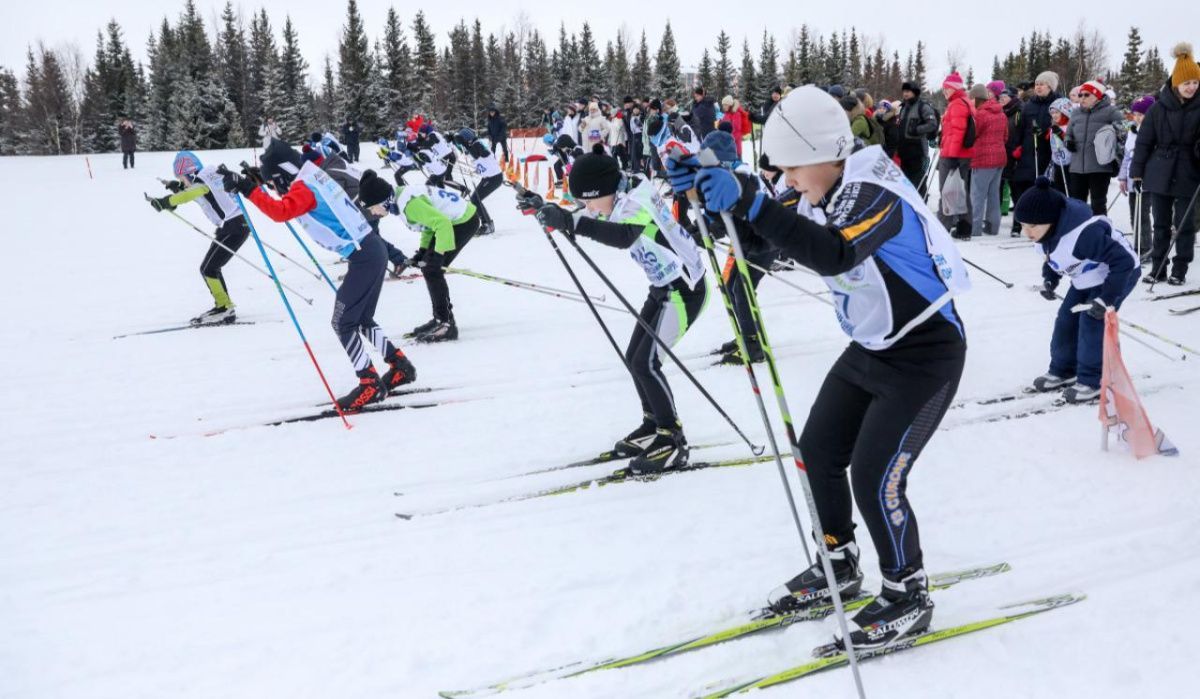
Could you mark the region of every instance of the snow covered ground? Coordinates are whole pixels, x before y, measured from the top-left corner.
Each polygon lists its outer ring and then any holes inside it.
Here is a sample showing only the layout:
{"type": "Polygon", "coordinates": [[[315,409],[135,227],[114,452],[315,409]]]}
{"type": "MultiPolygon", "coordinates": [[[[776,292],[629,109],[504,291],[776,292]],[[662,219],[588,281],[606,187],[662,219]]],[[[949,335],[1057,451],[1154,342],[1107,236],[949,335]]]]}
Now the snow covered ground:
{"type": "MultiPolygon", "coordinates": [[[[197,270],[207,242],[142,200],[170,170],[171,153],[142,153],[134,171],[122,171],[118,155],[93,156],[91,181],[82,158],[0,158],[9,221],[3,286],[9,305],[0,343],[0,698],[428,697],[528,670],[648,649],[735,619],[803,565],[774,464],[718,470],[401,521],[393,513],[474,502],[607,471],[605,466],[521,479],[503,477],[588,456],[612,443],[640,420],[634,390],[584,305],[467,278],[449,277],[462,340],[409,350],[422,384],[442,390],[395,401],[463,400],[439,406],[355,417],[349,432],[335,420],[201,434],[305,411],[325,395],[272,286],[235,259],[225,270],[241,318],[275,322],[113,339],[115,335],[181,323],[212,304],[197,270]]],[[[1143,460],[1099,449],[1095,407],[1073,408],[1012,421],[982,422],[980,417],[1017,410],[1012,404],[954,408],[909,481],[931,572],[1007,560],[1013,571],[937,594],[937,626],[972,619],[1002,604],[1064,591],[1084,591],[1088,601],[1047,615],[862,666],[869,697],[1107,697],[1172,695],[1194,685],[1191,636],[1179,614],[1193,600],[1199,575],[1200,440],[1195,430],[1199,356],[1172,362],[1128,340],[1123,349],[1151,417],[1180,446],[1182,457],[1143,460]]],[[[981,398],[1018,388],[1045,369],[1055,306],[1038,297],[1039,258],[1004,236],[962,246],[969,259],[1016,283],[1011,291],[977,273],[974,291],[959,301],[971,347],[959,398],[981,398]]],[[[795,665],[829,635],[833,620],[735,642],[654,664],[542,685],[519,697],[685,697],[715,680],[795,665]]],[[[769,278],[760,291],[794,415],[801,424],[824,374],[846,343],[829,308],[769,278]]],[[[513,210],[507,187],[488,200],[499,234],[471,242],[456,265],[563,288],[571,284],[537,226],[513,210]]],[[[728,338],[728,323],[716,298],[676,350],[756,440],[764,434],[741,368],[711,368],[701,355],[728,338]]],[[[275,260],[285,281],[316,300],[293,303],[335,392],[349,390],[354,376],[329,326],[332,296],[324,284],[275,260]]],[[[1200,315],[1171,317],[1166,309],[1200,302],[1148,302],[1140,284],[1121,315],[1194,347],[1200,345],[1200,315]]],[[[420,281],[386,283],[377,318],[395,338],[430,315],[420,281]]],[[[737,441],[713,409],[672,369],[683,421],[692,443],[737,441]]],[[[584,243],[636,305],[644,295],[645,279],[624,253],[584,243]]],[[[772,696],[851,696],[853,685],[843,669],[776,690],[772,696]]],[[[254,216],[264,238],[294,256],[300,252],[283,227],[254,216]]],[[[411,252],[416,234],[387,219],[384,235],[411,252]]],[[[633,326],[627,315],[603,312],[621,340],[633,326]]],[[[801,271],[785,278],[816,291],[821,283],[801,271]]],[[[249,151],[201,155],[235,165],[249,151]]],[[[873,550],[866,545],[869,586],[878,586],[873,550]]],[[[705,455],[738,456],[746,449],[730,443],[705,455]]],[[[600,283],[568,252],[594,294],[600,283]]],[[[180,213],[203,224],[195,206],[180,213]]]]}

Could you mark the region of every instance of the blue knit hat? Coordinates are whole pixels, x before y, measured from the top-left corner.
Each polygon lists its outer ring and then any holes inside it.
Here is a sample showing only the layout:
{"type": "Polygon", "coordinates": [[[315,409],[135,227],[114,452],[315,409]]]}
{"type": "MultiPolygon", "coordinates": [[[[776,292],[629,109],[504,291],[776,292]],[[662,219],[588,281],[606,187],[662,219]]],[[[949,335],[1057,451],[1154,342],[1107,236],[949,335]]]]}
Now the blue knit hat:
{"type": "Polygon", "coordinates": [[[722,163],[730,163],[740,160],[736,148],[734,141],[730,133],[722,130],[717,130],[709,133],[705,138],[701,147],[712,150],[713,152],[722,163]]]}
{"type": "Polygon", "coordinates": [[[1066,198],[1059,192],[1051,188],[1050,180],[1044,177],[1036,179],[1035,185],[1024,193],[1017,202],[1014,212],[1014,219],[1020,223],[1036,225],[1057,223],[1061,214],[1067,203],[1066,198]]]}

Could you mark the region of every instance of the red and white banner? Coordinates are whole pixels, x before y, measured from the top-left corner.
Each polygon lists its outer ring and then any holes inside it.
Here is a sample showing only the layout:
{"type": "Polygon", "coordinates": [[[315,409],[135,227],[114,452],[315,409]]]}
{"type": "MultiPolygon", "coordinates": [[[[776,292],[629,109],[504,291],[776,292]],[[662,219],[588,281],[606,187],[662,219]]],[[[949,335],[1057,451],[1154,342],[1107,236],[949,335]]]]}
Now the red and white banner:
{"type": "Polygon", "coordinates": [[[1115,311],[1111,310],[1106,314],[1103,347],[1103,366],[1099,410],[1099,419],[1104,429],[1106,448],[1109,436],[1115,435],[1119,443],[1126,444],[1138,459],[1158,454],[1172,456],[1178,455],[1178,451],[1162,432],[1153,428],[1137,394],[1135,387],[1122,359],[1119,340],[1119,320],[1115,311]]]}

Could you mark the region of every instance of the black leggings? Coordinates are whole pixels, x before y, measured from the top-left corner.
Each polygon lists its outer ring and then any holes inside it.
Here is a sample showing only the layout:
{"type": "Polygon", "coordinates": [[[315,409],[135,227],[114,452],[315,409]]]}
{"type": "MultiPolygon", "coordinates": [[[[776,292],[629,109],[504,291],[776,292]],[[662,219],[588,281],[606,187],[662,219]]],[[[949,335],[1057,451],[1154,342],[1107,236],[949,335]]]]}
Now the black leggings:
{"type": "MultiPolygon", "coordinates": [[[[723,275],[731,295],[737,322],[750,350],[754,351],[761,346],[757,328],[754,322],[752,309],[742,276],[736,268],[734,258],[729,256],[723,275]]],[[[747,263],[754,265],[748,269],[752,286],[755,290],[764,276],[765,272],[755,266],[767,269],[779,256],[779,249],[764,246],[759,249],[745,251],[747,263]]]]}
{"type": "Polygon", "coordinates": [[[449,290],[445,278],[444,267],[449,266],[479,229],[480,217],[478,213],[469,219],[454,226],[455,248],[443,255],[442,266],[428,265],[422,268],[423,275],[431,301],[433,318],[441,322],[454,322],[449,290]]]}
{"type": "Polygon", "coordinates": [[[1094,215],[1107,215],[1107,198],[1111,175],[1107,173],[1070,173],[1068,182],[1069,196],[1084,202],[1090,202],[1091,209],[1094,215]]]}
{"type": "Polygon", "coordinates": [[[123,151],[123,169],[131,168],[134,167],[135,157],[135,151],[123,151]]]}
{"type": "Polygon", "coordinates": [[[486,178],[481,179],[470,197],[470,202],[475,205],[478,210],[481,221],[490,223],[492,220],[490,215],[482,203],[483,200],[502,185],[503,177],[500,173],[486,178]]]}
{"type": "Polygon", "coordinates": [[[1173,266],[1170,273],[1180,278],[1184,278],[1193,259],[1196,233],[1196,206],[1200,204],[1194,201],[1196,194],[1191,198],[1178,197],[1156,194],[1149,194],[1149,203],[1152,207],[1153,227],[1152,273],[1162,277],[1167,275],[1167,259],[1172,247],[1174,251],[1173,266]]]}
{"type": "Polygon", "coordinates": [[[805,461],[824,534],[838,543],[853,540],[851,487],[876,549],[884,576],[899,579],[923,565],[917,522],[906,495],[907,477],[916,459],[939,424],[956,392],[965,360],[965,344],[920,362],[886,360],[854,343],[847,348],[830,371],[812,407],[800,439],[800,448],[805,461]],[[846,482],[849,467],[851,483],[846,482]]]}
{"type": "Polygon", "coordinates": [[[332,321],[332,326],[356,371],[360,371],[372,364],[362,341],[363,336],[386,357],[390,357],[396,349],[373,319],[381,291],[388,261],[386,249],[382,238],[376,233],[370,233],[359,242],[360,248],[347,257],[348,269],[337,291],[332,321]]]}
{"type": "MultiPolygon", "coordinates": [[[[679,424],[672,394],[662,369],[658,342],[638,323],[630,338],[625,357],[631,371],[644,415],[652,415],[657,427],[673,429],[679,424]]],[[[707,297],[707,285],[703,280],[691,291],[681,284],[676,288],[652,287],[639,315],[670,348],[681,339],[703,308],[707,297]]]]}
{"type": "Polygon", "coordinates": [[[223,306],[222,299],[217,297],[219,292],[212,287],[214,280],[228,301],[228,290],[221,270],[245,242],[249,235],[249,229],[244,216],[238,216],[226,222],[217,230],[216,241],[210,245],[200,266],[200,272],[213,293],[218,306],[223,306]]]}

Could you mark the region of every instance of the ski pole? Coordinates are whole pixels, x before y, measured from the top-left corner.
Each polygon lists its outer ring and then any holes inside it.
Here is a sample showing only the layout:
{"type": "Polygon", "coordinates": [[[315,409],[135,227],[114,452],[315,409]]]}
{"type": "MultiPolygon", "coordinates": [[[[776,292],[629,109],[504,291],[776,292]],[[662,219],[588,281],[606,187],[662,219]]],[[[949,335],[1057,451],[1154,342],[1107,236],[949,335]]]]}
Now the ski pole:
{"type": "Polygon", "coordinates": [[[972,262],[964,256],[962,258],[965,263],[976,269],[1000,283],[1010,289],[1015,285],[1000,278],[986,269],[972,262]]]}
{"type": "Polygon", "coordinates": [[[1135,199],[1136,219],[1134,223],[1135,239],[1136,250],[1140,266],[1142,258],[1142,210],[1143,202],[1142,193],[1140,187],[1135,193],[1135,199]]]}
{"type": "Polygon", "coordinates": [[[1178,218],[1179,225],[1172,224],[1171,238],[1166,253],[1157,266],[1152,272],[1151,283],[1149,287],[1149,292],[1153,292],[1154,285],[1157,283],[1159,274],[1165,271],[1166,265],[1170,257],[1171,250],[1175,246],[1179,228],[1187,224],[1189,215],[1190,216],[1197,199],[1200,194],[1200,188],[1198,186],[1191,199],[1182,216],[1178,218]]]}
{"type": "Polygon", "coordinates": [[[315,356],[290,303],[283,289],[255,227],[252,222],[240,194],[232,193],[233,198],[237,203],[243,214],[262,257],[275,282],[277,290],[311,361],[332,402],[335,409],[347,430],[352,428],[336,398],[315,356]]]}
{"type": "MultiPolygon", "coordinates": [[[[295,261],[277,248],[264,241],[263,244],[269,250],[275,253],[294,266],[317,279],[321,278],[319,274],[295,261]]],[[[157,179],[166,186],[169,181],[162,178],[157,179]]],[[[247,164],[243,163],[244,167],[247,164]]],[[[146,195],[149,200],[149,195],[146,195]]]]}
{"type": "MultiPolygon", "coordinates": [[[[799,291],[827,305],[833,306],[832,302],[821,295],[829,292],[814,292],[790,281],[764,267],[747,260],[747,265],[773,278],[783,284],[799,291]]],[[[732,249],[727,247],[729,254],[732,255],[732,249]]]]}
{"type": "MultiPolygon", "coordinates": [[[[478,272],[463,268],[456,268],[446,267],[445,271],[451,273],[477,278],[482,280],[496,282],[504,285],[561,296],[568,296],[574,298],[578,296],[577,292],[501,277],[478,272]]],[[[606,295],[588,295],[592,300],[602,302],[606,300],[606,295]]]]}
{"type": "MultiPolygon", "coordinates": [[[[273,279],[269,273],[248,259],[244,257],[218,240],[215,236],[208,234],[174,211],[168,211],[172,216],[201,235],[211,240],[217,245],[253,268],[258,272],[269,279],[273,279]]],[[[291,287],[280,282],[281,285],[311,306],[314,300],[305,296],[291,287]]]]}
{"type": "MultiPolygon", "coordinates": [[[[784,422],[789,442],[810,516],[813,535],[817,542],[817,551],[820,558],[825,579],[836,588],[836,578],[808,475],[799,447],[798,441],[779,373],[773,355],[747,267],[740,240],[731,215],[722,211],[721,215],[733,247],[737,268],[741,275],[773,384],[779,409],[784,422]]],[[[865,689],[862,682],[841,596],[835,589],[831,596],[859,699],[866,699],[865,689]]],[[[710,149],[701,152],[701,164],[711,163],[716,160],[710,149]]]]}
{"type": "Polygon", "coordinates": [[[689,201],[697,212],[697,220],[706,252],[717,280],[717,284],[722,296],[739,351],[743,361],[767,436],[767,440],[784,486],[784,490],[790,511],[801,541],[807,565],[812,565],[812,559],[793,494],[787,480],[787,475],[756,375],[752,365],[744,333],[736,313],[731,292],[721,272],[721,267],[716,255],[714,245],[696,192],[693,188],[686,193],[689,201]]]}
{"type": "Polygon", "coordinates": [[[1110,211],[1122,194],[1123,193],[1119,190],[1114,196],[1111,201],[1109,201],[1106,207],[1106,212],[1110,211]]]}

